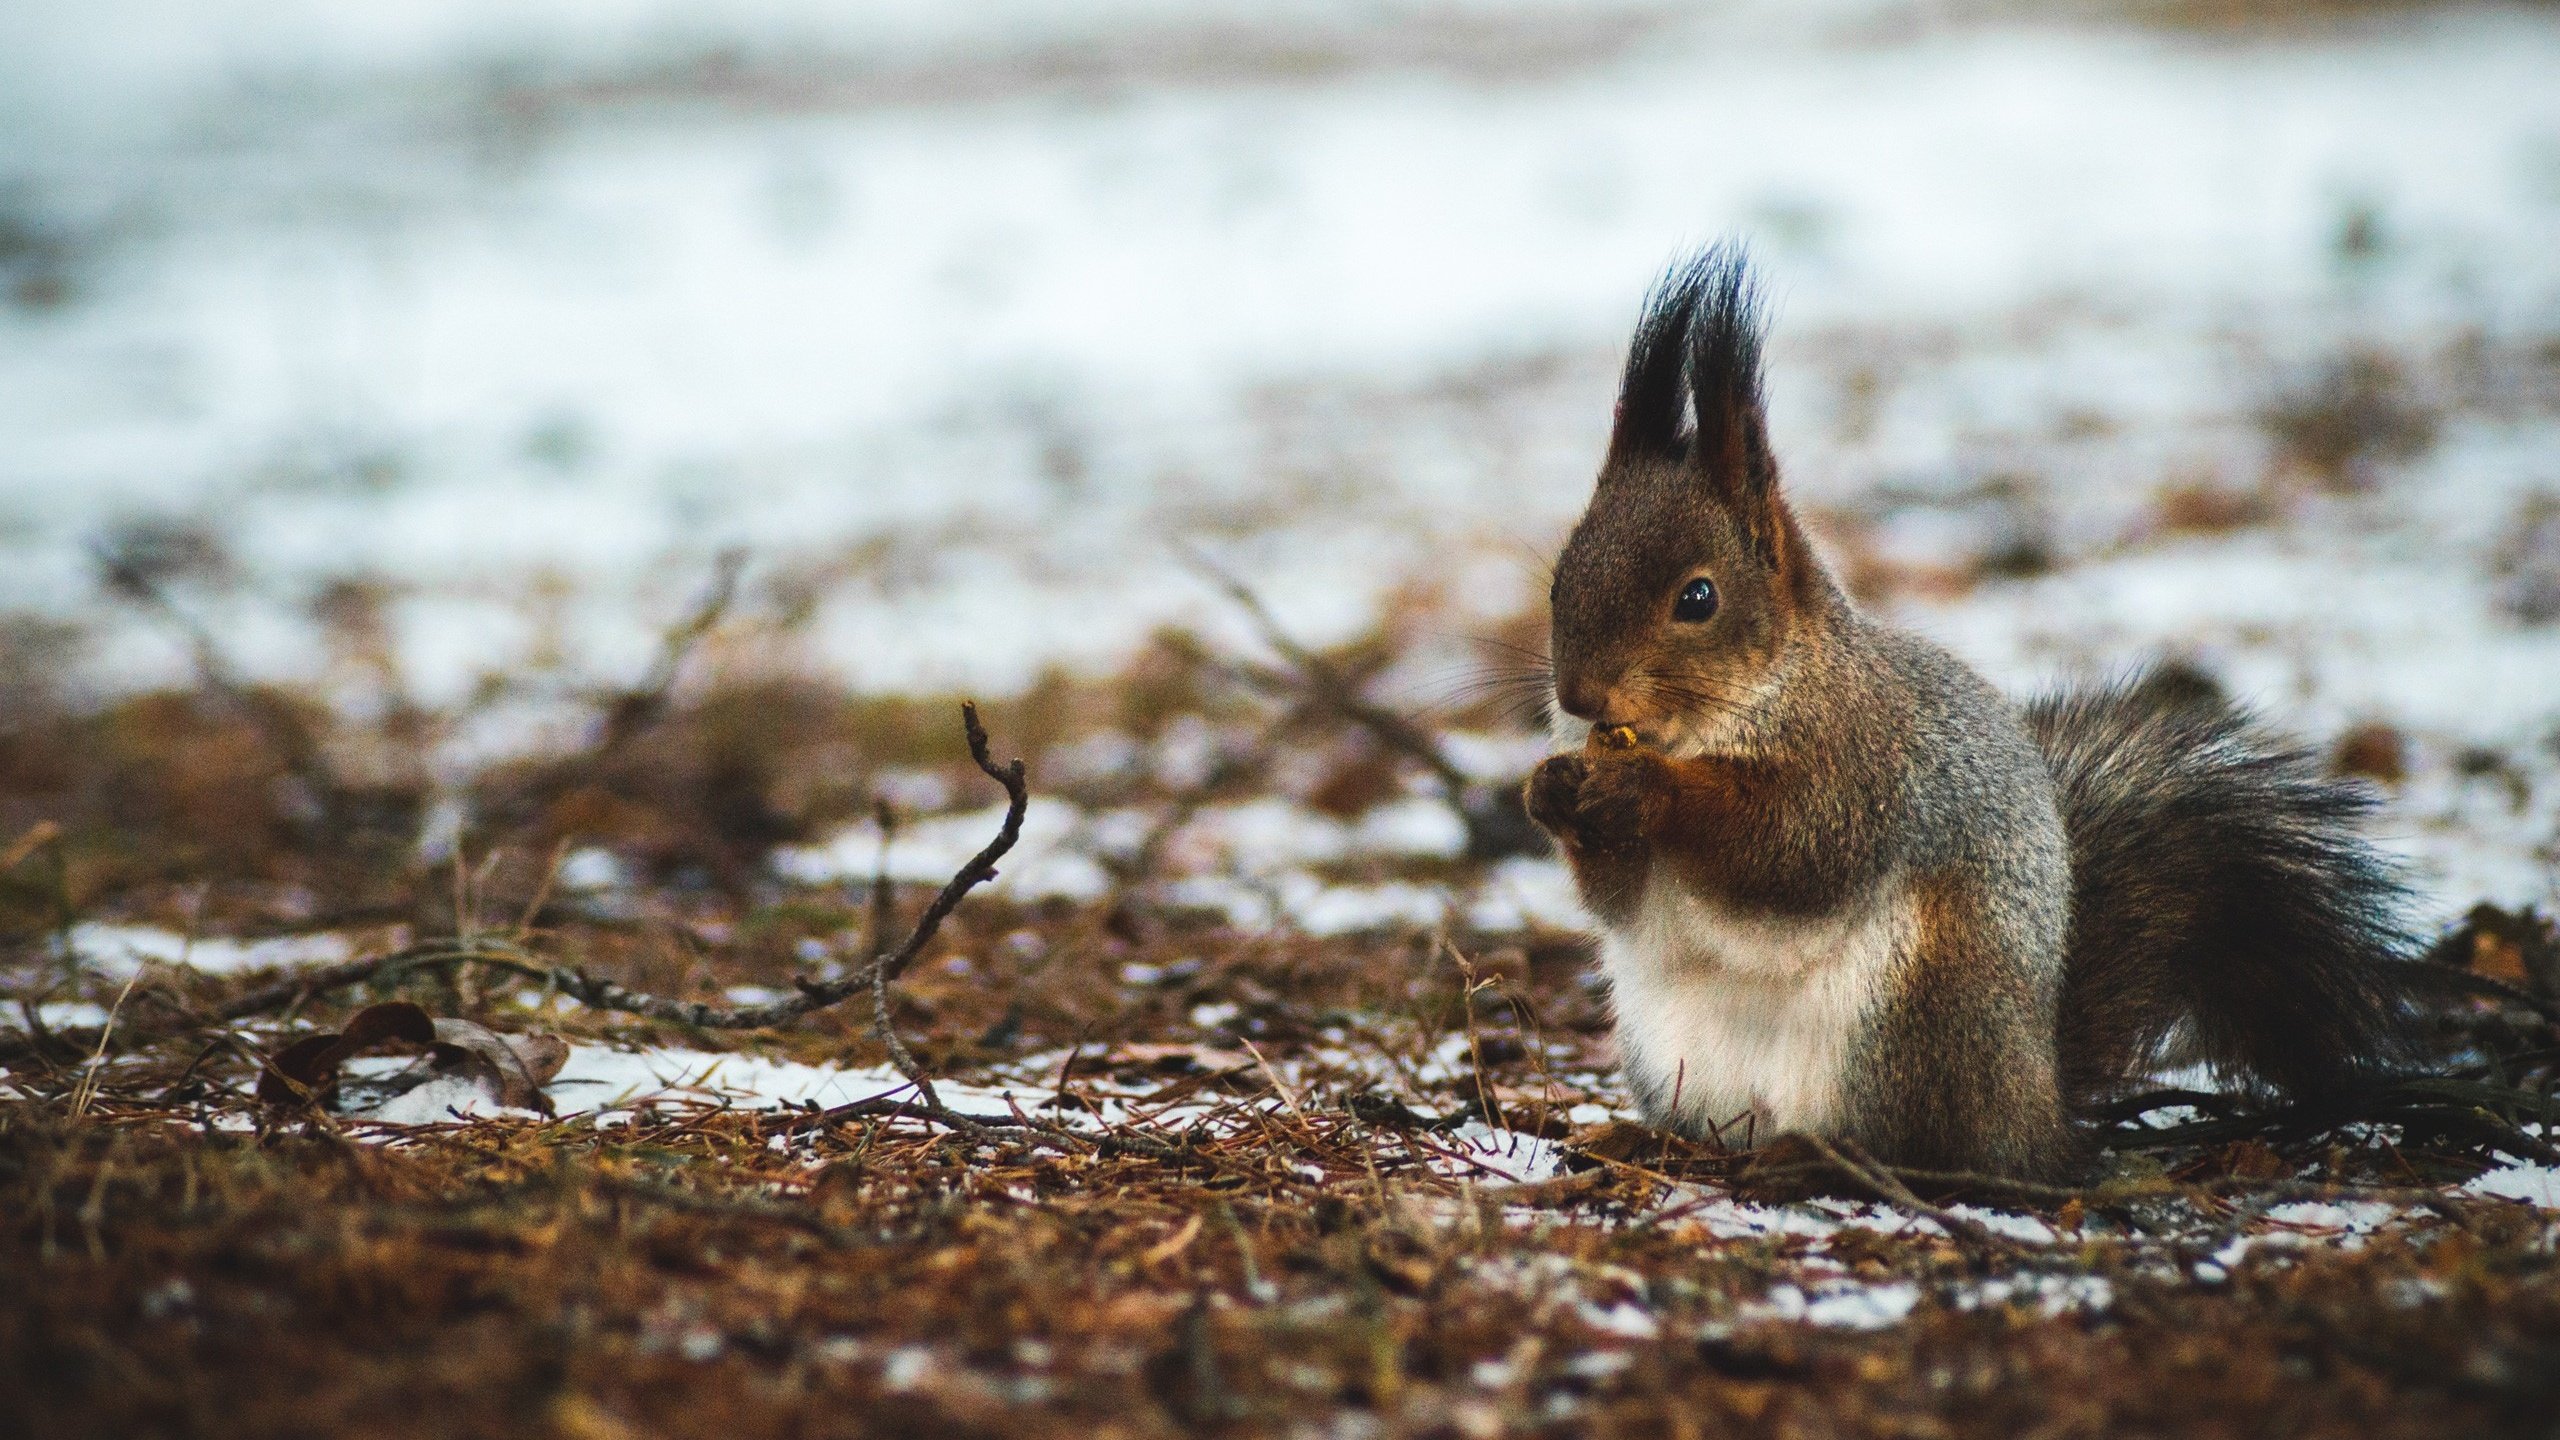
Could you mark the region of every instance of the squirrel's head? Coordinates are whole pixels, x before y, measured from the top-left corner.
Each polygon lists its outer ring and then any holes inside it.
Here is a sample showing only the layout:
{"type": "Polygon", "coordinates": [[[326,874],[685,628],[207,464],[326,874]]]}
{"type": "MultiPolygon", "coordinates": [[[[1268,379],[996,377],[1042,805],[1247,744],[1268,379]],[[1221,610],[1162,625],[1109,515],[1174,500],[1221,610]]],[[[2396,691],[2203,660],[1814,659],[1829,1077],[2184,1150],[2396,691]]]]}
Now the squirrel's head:
{"type": "Polygon", "coordinates": [[[1609,447],[1591,500],[1558,561],[1553,580],[1551,650],[1558,721],[1633,727],[1647,744],[1678,754],[1713,748],[1720,728],[1772,685],[1787,643],[1832,591],[1778,492],[1777,467],[1768,441],[1761,385],[1761,324],[1757,291],[1740,249],[1719,244],[1670,272],[1650,296],[1625,365],[1609,447]]]}

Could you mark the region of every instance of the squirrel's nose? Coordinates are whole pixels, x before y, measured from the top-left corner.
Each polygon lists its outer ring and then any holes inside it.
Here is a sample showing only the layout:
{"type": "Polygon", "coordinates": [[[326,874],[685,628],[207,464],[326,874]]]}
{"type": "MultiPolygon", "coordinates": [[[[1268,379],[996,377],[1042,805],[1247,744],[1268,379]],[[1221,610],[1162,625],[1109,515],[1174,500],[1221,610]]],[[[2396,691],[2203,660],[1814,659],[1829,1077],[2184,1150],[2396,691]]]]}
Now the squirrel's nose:
{"type": "Polygon", "coordinates": [[[1584,721],[1601,722],[1608,717],[1614,698],[1612,688],[1589,676],[1578,675],[1564,678],[1559,684],[1557,694],[1559,706],[1569,715],[1584,721]]]}

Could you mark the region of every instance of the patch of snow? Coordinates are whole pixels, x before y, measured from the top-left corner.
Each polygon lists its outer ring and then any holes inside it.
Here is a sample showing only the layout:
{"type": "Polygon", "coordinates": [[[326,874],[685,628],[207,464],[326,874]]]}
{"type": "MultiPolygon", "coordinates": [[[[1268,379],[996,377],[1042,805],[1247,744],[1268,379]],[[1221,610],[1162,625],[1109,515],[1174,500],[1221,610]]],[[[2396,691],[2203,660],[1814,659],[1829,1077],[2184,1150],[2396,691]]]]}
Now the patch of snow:
{"type": "Polygon", "coordinates": [[[1903,1281],[1875,1283],[1846,1279],[1812,1281],[1810,1287],[1781,1283],[1760,1300],[1738,1308],[1736,1321],[1776,1320],[1825,1328],[1872,1330],[1887,1328],[1906,1319],[1921,1297],[1919,1285],[1903,1281]]]}
{"type": "MultiPolygon", "coordinates": [[[[55,1030],[104,1026],[110,1011],[104,1005],[88,1001],[43,1002],[36,1007],[38,1017],[46,1028],[55,1030]]],[[[19,1030],[24,1028],[24,1018],[15,1005],[0,1007],[0,1030],[19,1030]]]]}
{"type": "Polygon", "coordinates": [[[1442,887],[1403,881],[1389,881],[1371,885],[1327,885],[1299,871],[1281,876],[1276,886],[1284,913],[1301,930],[1311,935],[1326,936],[1389,928],[1429,929],[1443,923],[1450,909],[1449,895],[1442,887]]]}
{"type": "Polygon", "coordinates": [[[1175,840],[1168,857],[1179,867],[1263,876],[1340,859],[1352,850],[1352,833],[1346,825],[1283,797],[1273,796],[1204,808],[1175,840]]]}
{"type": "Polygon", "coordinates": [[[1786,1237],[1824,1238],[1838,1233],[1849,1220],[1873,1208],[1832,1201],[1817,1201],[1788,1205],[1769,1204],[1718,1195],[1688,1210],[1686,1218],[1720,1240],[1786,1237]]]}
{"type": "Polygon", "coordinates": [[[1277,900],[1270,890],[1224,875],[1199,875],[1175,879],[1162,888],[1163,899],[1171,906],[1212,912],[1222,915],[1231,928],[1251,932],[1268,930],[1280,915],[1277,900]]]}
{"type": "Polygon", "coordinates": [[[2046,1319],[2069,1313],[2096,1314],[2113,1306],[2114,1287],[2107,1277],[2092,1275],[2033,1274],[1994,1278],[1958,1288],[1952,1299],[1957,1309],[1972,1310],[2022,1304],[2031,1305],[2046,1319]]]}
{"type": "Polygon", "coordinates": [[[2449,1296],[2452,1288],[2441,1278],[2429,1275],[2394,1276],[2386,1281],[2381,1292],[2386,1302],[2396,1308],[2418,1308],[2449,1296]]]}
{"type": "Polygon", "coordinates": [[[2193,1269],[2194,1279],[2206,1284],[2220,1283],[2249,1254],[2260,1251],[2285,1252],[2324,1242],[2348,1250],[2361,1249],[2367,1236],[2407,1217],[2409,1212],[2388,1202],[2348,1200],[2336,1202],[2311,1201],[2289,1202],[2269,1207],[2262,1218],[2276,1227],[2233,1236],[2193,1269]]]}
{"type": "Polygon", "coordinates": [[[2367,1235],[2404,1216],[2405,1212],[2398,1206],[2382,1201],[2351,1200],[2340,1202],[2303,1201],[2283,1203],[2266,1209],[2264,1216],[2269,1221],[2315,1237],[2367,1235]]]}
{"type": "Polygon", "coordinates": [[[244,941],[226,937],[191,937],[154,926],[83,922],[71,930],[71,946],[93,972],[115,981],[129,978],[144,964],[182,965],[206,973],[234,973],[258,969],[341,963],[354,957],[354,947],[345,937],[331,933],[244,941]]]}
{"type": "Polygon", "coordinates": [[[1431,796],[1414,796],[1371,808],[1360,816],[1352,832],[1350,846],[1356,853],[1398,857],[1454,858],[1464,853],[1468,838],[1465,822],[1446,801],[1431,796]]]}
{"type": "MultiPolygon", "coordinates": [[[[602,1120],[660,1106],[703,1104],[749,1109],[839,1105],[908,1094],[910,1083],[889,1066],[814,1065],[747,1054],[707,1052],[675,1047],[635,1050],[574,1043],[562,1068],[545,1088],[559,1117],[592,1116],[602,1120]]],[[[1063,1054],[1052,1054],[1020,1069],[1043,1079],[987,1085],[937,1080],[937,1092],[954,1108],[975,1114],[1007,1115],[1014,1106],[1071,1125],[1094,1119],[1083,1109],[1048,1109],[1056,1094],[1050,1084],[1063,1054]]],[[[361,1118],[392,1124],[436,1123],[449,1119],[449,1107],[470,1115],[504,1113],[483,1094],[459,1079],[431,1081],[392,1100],[361,1118]]],[[[1078,1075],[1075,1085],[1089,1095],[1100,1090],[1102,1122],[1130,1121],[1147,1092],[1110,1093],[1091,1076],[1078,1075]]],[[[350,1076],[380,1077],[409,1063],[398,1057],[372,1056],[347,1062],[350,1076]]],[[[1151,1117],[1161,1125],[1186,1125],[1215,1108],[1205,1103],[1193,1107],[1177,1106],[1151,1117]]],[[[1283,1103],[1275,1096],[1256,1103],[1276,1107],[1283,1103]]]]}
{"type": "MultiPolygon", "coordinates": [[[[1951,1213],[1971,1220],[1985,1229],[2002,1237],[2031,1244],[2050,1244],[2056,1237],[2049,1225],[2032,1216],[1967,1204],[1947,1206],[1951,1213]]],[[[1934,1231],[1940,1229],[1933,1220],[1920,1219],[1915,1227],[1934,1231]]]]}
{"type": "MultiPolygon", "coordinates": [[[[1904,1322],[1929,1292],[1913,1281],[1868,1281],[1851,1277],[1808,1274],[1798,1282],[1777,1284],[1760,1298],[1740,1305],[1729,1319],[1709,1327],[1710,1333],[1724,1333],[1741,1324],[1770,1321],[1855,1330],[1881,1330],[1904,1322]]],[[[2071,1313],[2098,1314],[2112,1306],[2115,1297],[2112,1283],[2100,1276],[2029,1273],[1963,1282],[1944,1293],[1945,1302],[1962,1311],[2025,1305],[2047,1319],[2071,1313]]]]}
{"type": "Polygon", "coordinates": [[[1122,860],[1135,858],[1157,827],[1158,817],[1151,811],[1138,807],[1123,807],[1104,811],[1089,816],[1085,834],[1086,843],[1095,855],[1122,860]]]}
{"type": "Polygon", "coordinates": [[[761,1109],[810,1103],[832,1106],[903,1091],[909,1083],[892,1068],[819,1066],[742,1054],[723,1054],[675,1048],[635,1051],[574,1044],[567,1062],[547,1088],[561,1116],[620,1111],[691,1098],[761,1109]]]}
{"type": "Polygon", "coordinates": [[[2560,1167],[2500,1155],[2502,1165],[2469,1180],[2463,1188],[2469,1193],[2523,1200],[2545,1209],[2560,1210],[2560,1167]]]}
{"type": "Polygon", "coordinates": [[[555,881],[563,890],[573,893],[593,893],[626,889],[632,881],[629,870],[620,857],[608,849],[590,846],[574,849],[564,856],[555,881]]]}
{"type": "Polygon", "coordinates": [[[884,1358],[882,1365],[882,1385],[894,1393],[903,1393],[919,1389],[929,1381],[938,1366],[937,1358],[931,1349],[916,1344],[897,1348],[884,1358]]]}
{"type": "Polygon", "coordinates": [[[1442,1036],[1430,1053],[1415,1069],[1416,1078],[1427,1084],[1438,1084],[1454,1079],[1472,1067],[1474,1047],[1468,1034],[1463,1031],[1453,1031],[1442,1036]]]}
{"type": "Polygon", "coordinates": [[[354,1118],[391,1125],[429,1125],[485,1116],[533,1116],[533,1110],[513,1110],[498,1103],[475,1077],[456,1074],[435,1077],[393,1097],[369,1111],[359,1112],[354,1118]]]}
{"type": "Polygon", "coordinates": [[[1563,1368],[1566,1373],[1587,1380],[1604,1380],[1621,1373],[1633,1363],[1633,1356],[1625,1350],[1601,1350],[1587,1352],[1573,1356],[1564,1363],[1563,1368]]]}
{"type": "Polygon", "coordinates": [[[1422,1151],[1426,1164],[1435,1173],[1457,1177],[1491,1178],[1509,1182],[1528,1183],[1552,1178],[1559,1173],[1563,1153],[1561,1145],[1543,1138],[1489,1126],[1480,1121],[1470,1121],[1436,1140],[1437,1149],[1422,1151]]]}
{"type": "MultiPolygon", "coordinates": [[[[1040,794],[1029,803],[1015,847],[1000,863],[991,891],[1017,899],[1092,899],[1109,891],[1109,878],[1097,861],[1076,847],[1085,816],[1074,803],[1040,794]]],[[[1007,809],[999,802],[984,809],[912,820],[895,827],[884,867],[892,881],[937,885],[946,881],[997,835],[1007,809]]],[[[778,849],[771,862],[777,874],[796,883],[814,885],[866,882],[883,867],[877,821],[866,819],[813,846],[778,849]]]]}
{"type": "Polygon", "coordinates": [[[1659,1321],[1643,1307],[1630,1300],[1622,1300],[1606,1307],[1585,1303],[1576,1311],[1583,1322],[1595,1331],[1620,1339],[1646,1341],[1657,1338],[1660,1331],[1659,1321]]]}
{"type": "Polygon", "coordinates": [[[1592,923],[1576,891],[1569,869],[1560,860],[1543,857],[1512,857],[1492,866],[1469,902],[1465,917],[1470,927],[1494,934],[1533,928],[1556,930],[1586,930],[1592,923]]]}

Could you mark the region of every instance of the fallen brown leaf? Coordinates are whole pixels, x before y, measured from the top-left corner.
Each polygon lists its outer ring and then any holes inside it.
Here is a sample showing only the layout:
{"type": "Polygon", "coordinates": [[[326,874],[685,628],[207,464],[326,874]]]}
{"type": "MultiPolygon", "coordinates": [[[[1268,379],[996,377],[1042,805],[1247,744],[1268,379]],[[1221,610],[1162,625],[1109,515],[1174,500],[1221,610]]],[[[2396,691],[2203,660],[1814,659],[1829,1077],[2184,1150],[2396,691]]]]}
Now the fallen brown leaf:
{"type": "Polygon", "coordinates": [[[368,1006],[352,1017],[344,1031],[306,1037],[273,1056],[259,1078],[256,1091],[259,1101],[277,1104],[324,1101],[336,1091],[339,1066],[350,1056],[376,1045],[395,1040],[424,1045],[434,1042],[437,1024],[419,1005],[399,1000],[368,1006]]]}

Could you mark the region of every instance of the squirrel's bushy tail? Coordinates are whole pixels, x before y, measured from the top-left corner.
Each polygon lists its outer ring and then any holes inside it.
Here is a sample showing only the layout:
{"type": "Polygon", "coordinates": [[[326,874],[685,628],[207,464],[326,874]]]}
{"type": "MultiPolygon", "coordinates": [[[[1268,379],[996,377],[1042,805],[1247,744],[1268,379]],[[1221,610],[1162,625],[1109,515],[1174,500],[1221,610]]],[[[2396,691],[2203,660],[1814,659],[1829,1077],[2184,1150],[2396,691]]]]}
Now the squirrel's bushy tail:
{"type": "Polygon", "coordinates": [[[2361,788],[2325,778],[2309,754],[2274,739],[2209,687],[2168,670],[2125,684],[2065,695],[2031,705],[2026,719],[2055,779],[2072,857],[2073,917],[2058,1039],[2066,1096],[2081,1106],[2121,1094],[2159,1063],[2208,1063],[2224,1074],[2299,1097],[2320,1095],[2407,1056],[2411,1031],[2402,966],[2413,947],[2402,921],[2409,896],[2394,867],[2355,833],[2372,800],[2361,788]]]}

